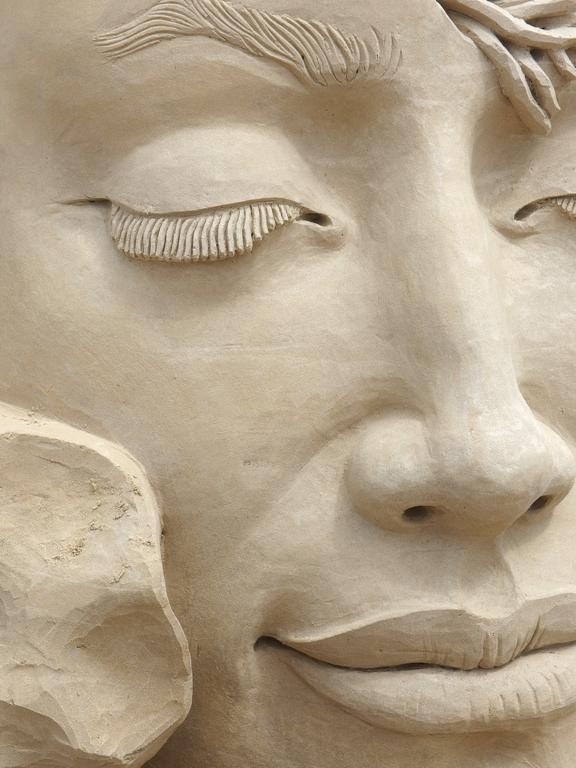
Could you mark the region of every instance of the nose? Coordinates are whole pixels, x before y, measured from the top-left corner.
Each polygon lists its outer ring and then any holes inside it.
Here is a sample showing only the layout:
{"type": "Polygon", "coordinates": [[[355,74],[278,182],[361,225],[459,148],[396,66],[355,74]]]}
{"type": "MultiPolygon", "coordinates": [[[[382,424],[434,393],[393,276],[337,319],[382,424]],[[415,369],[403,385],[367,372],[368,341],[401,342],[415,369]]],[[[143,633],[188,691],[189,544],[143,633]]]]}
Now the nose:
{"type": "Polygon", "coordinates": [[[566,496],[574,481],[574,463],[572,453],[559,435],[535,418],[519,396],[517,407],[479,414],[461,423],[460,429],[450,430],[437,417],[427,420],[420,414],[405,412],[387,415],[363,427],[351,454],[346,473],[347,488],[355,509],[384,529],[401,530],[426,523],[470,535],[498,536],[523,516],[536,519],[540,510],[551,510],[566,496]]]}
{"type": "Polygon", "coordinates": [[[574,455],[564,439],[533,412],[523,396],[519,385],[513,334],[508,327],[504,307],[505,287],[497,277],[497,251],[507,244],[488,227],[473,198],[460,193],[459,205],[441,206],[447,182],[444,177],[442,189],[426,198],[435,202],[428,210],[422,199],[413,215],[418,226],[393,232],[387,242],[384,270],[394,268],[393,316],[388,315],[400,353],[398,367],[413,397],[403,410],[388,410],[359,426],[346,471],[346,483],[353,508],[382,527],[398,531],[424,523],[478,535],[499,535],[523,515],[528,520],[543,508],[551,509],[567,495],[575,480],[574,455]]]}

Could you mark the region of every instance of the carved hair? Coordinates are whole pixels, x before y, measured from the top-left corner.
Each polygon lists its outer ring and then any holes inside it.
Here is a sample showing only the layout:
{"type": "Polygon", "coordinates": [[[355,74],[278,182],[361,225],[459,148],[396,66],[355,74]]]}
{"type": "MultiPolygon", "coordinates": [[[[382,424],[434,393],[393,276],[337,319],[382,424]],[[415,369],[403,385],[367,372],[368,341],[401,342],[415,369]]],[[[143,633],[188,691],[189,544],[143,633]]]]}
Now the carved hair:
{"type": "Polygon", "coordinates": [[[480,48],[496,67],[504,93],[513,104],[524,123],[535,133],[548,133],[551,127],[551,117],[560,110],[554,83],[542,65],[547,60],[563,78],[576,79],[576,68],[567,51],[576,46],[576,0],[466,0],[438,0],[458,28],[480,48]]]}

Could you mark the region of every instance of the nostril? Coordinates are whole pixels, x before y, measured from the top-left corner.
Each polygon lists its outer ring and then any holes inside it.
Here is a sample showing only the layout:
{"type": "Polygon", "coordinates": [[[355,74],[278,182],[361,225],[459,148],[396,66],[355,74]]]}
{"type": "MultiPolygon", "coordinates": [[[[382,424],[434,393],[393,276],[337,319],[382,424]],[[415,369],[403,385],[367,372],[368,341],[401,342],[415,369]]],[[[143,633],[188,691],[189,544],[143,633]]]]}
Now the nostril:
{"type": "Polygon", "coordinates": [[[422,522],[432,517],[436,510],[434,507],[428,506],[415,506],[405,510],[402,516],[403,519],[411,523],[417,523],[422,522]]]}
{"type": "Polygon", "coordinates": [[[552,499],[552,497],[548,495],[543,495],[536,499],[527,510],[528,513],[534,513],[539,511],[545,508],[549,504],[552,499]]]}

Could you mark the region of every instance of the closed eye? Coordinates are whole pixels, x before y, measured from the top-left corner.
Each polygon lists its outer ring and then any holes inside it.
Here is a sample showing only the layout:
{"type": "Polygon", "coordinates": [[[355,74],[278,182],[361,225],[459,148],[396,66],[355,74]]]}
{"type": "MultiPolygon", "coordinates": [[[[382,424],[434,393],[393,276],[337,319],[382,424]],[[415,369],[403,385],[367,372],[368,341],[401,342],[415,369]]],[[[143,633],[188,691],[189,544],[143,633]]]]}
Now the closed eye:
{"type": "Polygon", "coordinates": [[[554,209],[558,209],[572,219],[576,219],[576,194],[544,198],[535,202],[530,203],[524,206],[517,211],[514,217],[516,221],[522,221],[526,219],[532,214],[539,210],[547,208],[554,209]]]}
{"type": "Polygon", "coordinates": [[[320,226],[326,226],[332,222],[328,217],[311,211],[293,202],[278,200],[263,200],[227,207],[189,213],[165,214],[148,214],[134,211],[116,203],[111,203],[110,214],[110,231],[117,248],[129,258],[173,262],[200,262],[230,259],[252,251],[255,245],[273,231],[297,220],[307,221],[320,226]]]}

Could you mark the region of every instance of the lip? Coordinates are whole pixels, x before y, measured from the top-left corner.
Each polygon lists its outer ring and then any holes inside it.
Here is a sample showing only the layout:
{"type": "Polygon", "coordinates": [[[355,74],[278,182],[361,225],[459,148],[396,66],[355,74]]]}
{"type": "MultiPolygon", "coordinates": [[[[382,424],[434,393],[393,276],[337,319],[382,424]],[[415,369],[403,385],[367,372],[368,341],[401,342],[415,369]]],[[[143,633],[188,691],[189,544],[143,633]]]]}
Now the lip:
{"type": "Polygon", "coordinates": [[[303,681],[332,702],[370,724],[404,733],[437,734],[497,730],[559,716],[576,707],[576,598],[571,594],[527,602],[511,615],[487,618],[456,609],[410,612],[350,627],[297,635],[275,634],[259,644],[259,649],[287,664],[303,681]]]}

